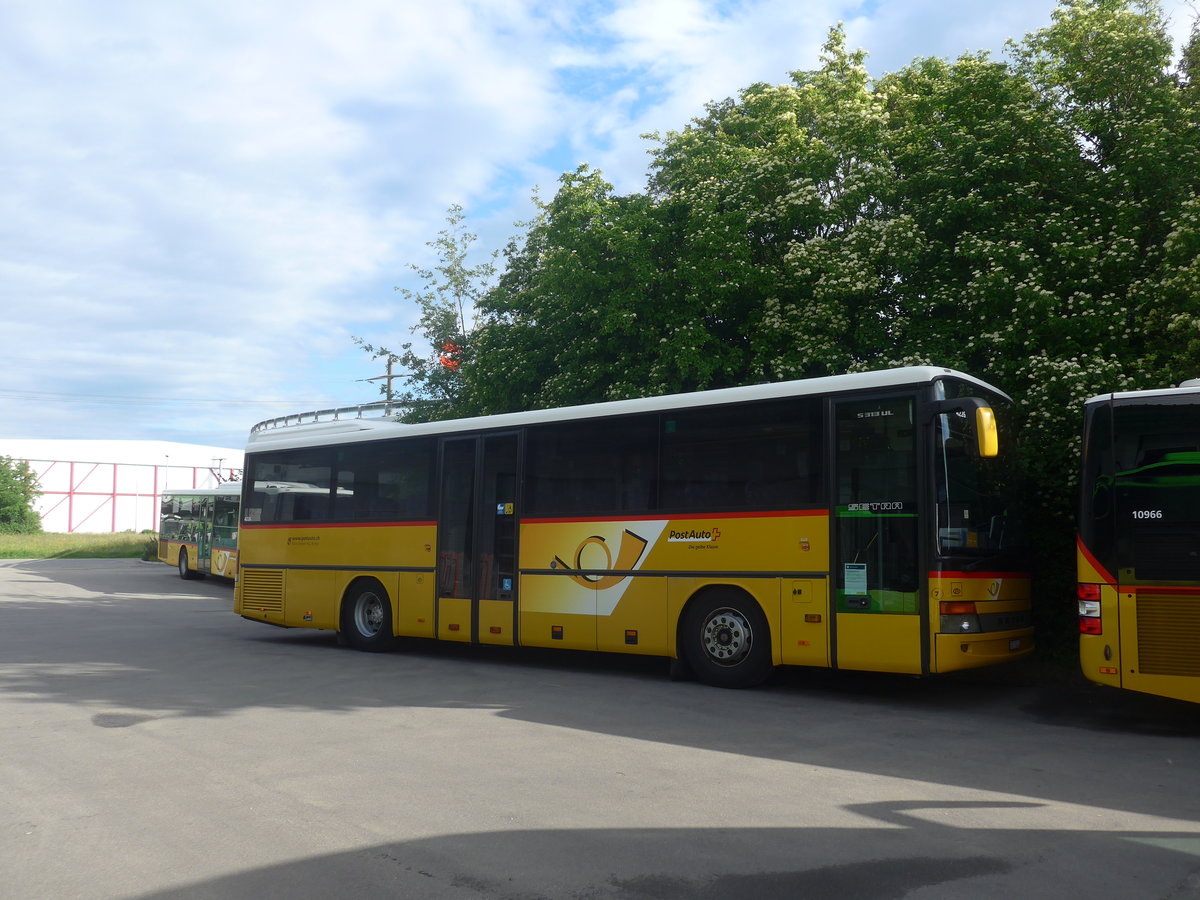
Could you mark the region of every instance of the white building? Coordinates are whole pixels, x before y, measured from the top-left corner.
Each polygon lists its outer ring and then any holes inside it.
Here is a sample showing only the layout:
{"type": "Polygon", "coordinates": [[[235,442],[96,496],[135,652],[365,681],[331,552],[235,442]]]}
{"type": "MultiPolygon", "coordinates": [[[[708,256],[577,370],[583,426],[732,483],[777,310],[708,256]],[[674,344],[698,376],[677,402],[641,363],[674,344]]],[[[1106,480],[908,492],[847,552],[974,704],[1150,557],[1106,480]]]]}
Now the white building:
{"type": "Polygon", "coordinates": [[[215,487],[220,482],[240,479],[243,462],[243,450],[158,441],[101,440],[53,440],[0,438],[0,456],[26,461],[38,479],[41,495],[36,505],[45,531],[58,533],[156,530],[161,493],[166,489],[215,487]]]}

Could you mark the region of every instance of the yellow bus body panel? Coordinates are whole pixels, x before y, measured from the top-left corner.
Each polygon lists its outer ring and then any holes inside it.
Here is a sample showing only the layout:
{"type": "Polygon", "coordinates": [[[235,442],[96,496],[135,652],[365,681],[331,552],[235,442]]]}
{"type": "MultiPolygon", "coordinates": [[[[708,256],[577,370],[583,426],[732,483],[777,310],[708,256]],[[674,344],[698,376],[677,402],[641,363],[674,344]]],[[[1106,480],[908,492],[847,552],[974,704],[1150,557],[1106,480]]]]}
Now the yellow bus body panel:
{"type": "MultiPolygon", "coordinates": [[[[158,559],[162,562],[173,567],[178,566],[180,553],[187,553],[187,545],[179,542],[160,540],[158,546],[158,559]]],[[[195,556],[194,552],[188,556],[189,562],[189,568],[195,569],[195,556]]]]}
{"type": "Polygon", "coordinates": [[[561,596],[568,580],[558,575],[525,574],[520,577],[519,641],[522,645],[571,649],[595,650],[597,644],[596,591],[573,584],[567,598],[561,596]]]}
{"type": "Polygon", "coordinates": [[[272,567],[241,569],[235,593],[235,613],[280,625],[339,630],[341,603],[355,580],[368,577],[380,582],[391,599],[394,634],[433,637],[434,526],[430,524],[376,526],[242,527],[239,536],[240,561],[269,559],[272,567]]]}
{"type": "Polygon", "coordinates": [[[1028,576],[999,573],[955,573],[932,573],[929,583],[931,643],[930,673],[942,673],[980,667],[1028,656],[1035,650],[1034,629],[1030,626],[981,633],[953,634],[940,634],[940,602],[973,602],[979,616],[993,616],[1008,613],[1027,613],[1031,606],[1031,581],[1028,576]]]}
{"type": "Polygon", "coordinates": [[[479,605],[479,618],[478,639],[481,644],[510,645],[515,644],[514,602],[510,600],[480,600],[479,605]]]}
{"type": "Polygon", "coordinates": [[[931,668],[932,672],[941,673],[979,667],[1028,656],[1034,649],[1034,628],[1027,628],[999,633],[967,634],[963,635],[938,634],[934,646],[934,656],[937,661],[937,668],[931,668]]]}
{"type": "Polygon", "coordinates": [[[190,570],[234,580],[237,576],[238,568],[238,550],[220,549],[213,549],[209,561],[208,569],[199,567],[197,550],[194,544],[160,540],[158,544],[157,560],[173,567],[178,567],[179,553],[187,553],[190,570]]]}
{"type": "Polygon", "coordinates": [[[435,577],[433,573],[413,572],[402,572],[399,578],[399,593],[392,595],[394,629],[397,635],[410,637],[431,638],[435,637],[435,577]]]}
{"type": "Polygon", "coordinates": [[[921,618],[917,615],[897,615],[837,613],[837,668],[870,671],[921,674],[922,669],[920,649],[921,631],[921,618]]]}
{"type": "MultiPolygon", "coordinates": [[[[674,632],[667,616],[668,577],[641,577],[634,579],[622,598],[616,603],[610,616],[597,618],[597,649],[604,651],[667,656],[673,654],[674,632]]],[[[601,591],[597,591],[597,604],[602,605],[601,591]]]]}
{"type": "Polygon", "coordinates": [[[780,613],[780,664],[828,667],[830,663],[829,636],[830,616],[827,579],[788,579],[782,582],[782,593],[780,613]]]}
{"type": "Polygon", "coordinates": [[[447,641],[464,642],[472,642],[472,601],[468,598],[456,598],[438,597],[438,620],[437,635],[439,639],[447,641]]]}

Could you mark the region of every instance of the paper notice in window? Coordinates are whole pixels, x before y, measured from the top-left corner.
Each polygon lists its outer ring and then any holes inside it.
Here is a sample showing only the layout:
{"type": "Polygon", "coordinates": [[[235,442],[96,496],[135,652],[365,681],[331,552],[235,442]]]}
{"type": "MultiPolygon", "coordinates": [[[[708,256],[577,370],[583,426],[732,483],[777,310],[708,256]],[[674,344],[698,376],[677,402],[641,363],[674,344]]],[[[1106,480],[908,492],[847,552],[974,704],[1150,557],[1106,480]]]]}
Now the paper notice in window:
{"type": "Polygon", "coordinates": [[[844,590],[847,595],[867,595],[867,563],[845,563],[844,568],[844,590]]]}

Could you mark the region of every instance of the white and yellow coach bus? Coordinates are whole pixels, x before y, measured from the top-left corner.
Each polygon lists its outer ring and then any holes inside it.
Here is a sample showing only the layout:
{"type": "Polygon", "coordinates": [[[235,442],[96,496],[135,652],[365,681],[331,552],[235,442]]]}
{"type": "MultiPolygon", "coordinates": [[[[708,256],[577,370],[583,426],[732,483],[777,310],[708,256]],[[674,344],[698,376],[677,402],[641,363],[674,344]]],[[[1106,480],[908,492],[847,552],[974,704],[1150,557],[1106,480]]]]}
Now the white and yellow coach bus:
{"type": "Polygon", "coordinates": [[[1029,583],[1009,483],[1012,443],[1005,434],[1010,398],[975,378],[939,367],[901,369],[418,425],[330,410],[259,423],[247,446],[235,611],[246,618],[282,626],[335,630],[352,647],[379,651],[399,637],[657,655],[710,684],[739,688],[761,681],[779,664],[928,675],[1013,660],[1033,651],[1029,583]]]}

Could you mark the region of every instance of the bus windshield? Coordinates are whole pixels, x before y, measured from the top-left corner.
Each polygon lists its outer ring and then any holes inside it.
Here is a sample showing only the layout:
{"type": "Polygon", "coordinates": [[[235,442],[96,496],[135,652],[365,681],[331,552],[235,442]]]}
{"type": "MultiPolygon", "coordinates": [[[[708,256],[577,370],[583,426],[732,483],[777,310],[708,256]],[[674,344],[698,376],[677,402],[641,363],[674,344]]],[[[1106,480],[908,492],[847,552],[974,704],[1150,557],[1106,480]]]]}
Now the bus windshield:
{"type": "Polygon", "coordinates": [[[1022,546],[1024,535],[1011,501],[1015,493],[1012,487],[1014,479],[1011,429],[1008,404],[999,398],[988,398],[996,415],[1002,443],[1000,455],[992,459],[980,458],[976,450],[976,437],[969,418],[963,413],[951,413],[938,416],[935,431],[935,466],[936,470],[938,551],[943,556],[988,556],[1022,546]]]}

